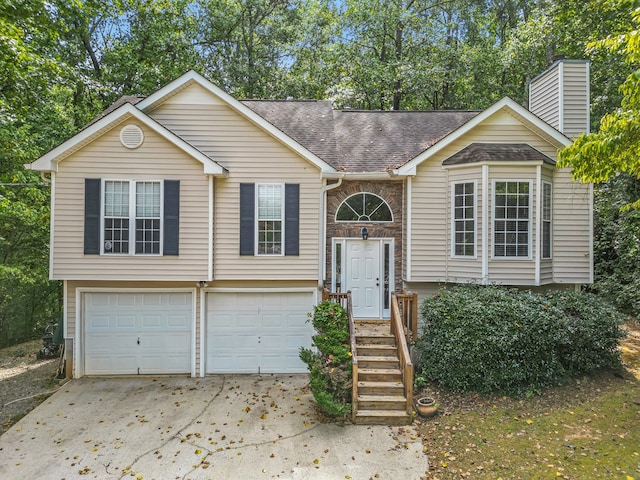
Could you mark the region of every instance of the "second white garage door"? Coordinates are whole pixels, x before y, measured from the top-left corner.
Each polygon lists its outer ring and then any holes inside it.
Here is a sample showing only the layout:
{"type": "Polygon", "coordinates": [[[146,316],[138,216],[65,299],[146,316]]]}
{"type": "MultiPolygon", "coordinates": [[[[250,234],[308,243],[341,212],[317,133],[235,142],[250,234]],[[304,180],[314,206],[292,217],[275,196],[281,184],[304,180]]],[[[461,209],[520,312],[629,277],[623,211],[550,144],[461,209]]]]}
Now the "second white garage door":
{"type": "Polygon", "coordinates": [[[193,297],[192,292],[86,292],[84,296],[84,327],[85,331],[84,358],[85,375],[177,374],[190,373],[192,361],[192,326],[194,322],[193,297]]]}
{"type": "Polygon", "coordinates": [[[299,350],[301,346],[309,348],[314,329],[308,319],[308,313],[312,312],[316,294],[312,291],[296,292],[212,292],[207,295],[206,373],[303,373],[307,371],[306,366],[299,358],[299,350]]]}

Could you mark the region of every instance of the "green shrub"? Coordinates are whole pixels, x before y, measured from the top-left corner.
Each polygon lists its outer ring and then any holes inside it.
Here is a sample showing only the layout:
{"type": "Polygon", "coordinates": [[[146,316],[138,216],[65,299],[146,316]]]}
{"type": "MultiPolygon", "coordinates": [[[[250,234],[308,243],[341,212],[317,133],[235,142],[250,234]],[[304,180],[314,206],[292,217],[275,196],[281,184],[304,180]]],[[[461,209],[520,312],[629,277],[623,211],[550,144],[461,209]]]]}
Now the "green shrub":
{"type": "Polygon", "coordinates": [[[349,336],[348,313],[338,303],[326,301],[314,307],[312,322],[317,333],[313,338],[313,345],[317,350],[300,348],[300,358],[308,366],[310,374],[310,387],[318,406],[325,414],[335,417],[340,417],[348,415],[351,409],[352,373],[352,366],[349,336]]]}
{"type": "Polygon", "coordinates": [[[574,292],[555,292],[540,294],[493,286],[461,286],[442,291],[422,303],[423,332],[416,342],[418,354],[418,374],[426,380],[434,381],[454,391],[475,391],[483,393],[498,393],[519,396],[538,392],[541,388],[558,383],[568,376],[592,372],[600,367],[616,367],[620,362],[617,345],[624,332],[618,327],[623,318],[612,307],[593,295],[574,292]]]}

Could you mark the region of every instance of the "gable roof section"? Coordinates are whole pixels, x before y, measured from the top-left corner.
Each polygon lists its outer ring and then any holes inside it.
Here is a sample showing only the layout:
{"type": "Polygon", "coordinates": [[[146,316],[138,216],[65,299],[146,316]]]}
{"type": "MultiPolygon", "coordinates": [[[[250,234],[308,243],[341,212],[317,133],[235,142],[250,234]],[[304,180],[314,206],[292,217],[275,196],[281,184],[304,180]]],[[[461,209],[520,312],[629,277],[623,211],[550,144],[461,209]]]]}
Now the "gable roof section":
{"type": "Polygon", "coordinates": [[[46,171],[57,171],[60,162],[118,124],[130,118],[134,119],[170,142],[203,165],[204,173],[214,175],[226,175],[227,171],[212,159],[185,141],[171,132],[131,104],[125,103],[98,120],[90,124],[83,130],[30,164],[26,164],[25,167],[32,170],[46,171]]]}
{"type": "Polygon", "coordinates": [[[196,83],[225,103],[233,110],[298,154],[323,172],[336,172],[333,167],[291,136],[288,135],[247,106],[227,93],[193,70],[186,73],[141,101],[136,106],[143,111],[150,111],[191,84],[196,83]]]}
{"type": "Polygon", "coordinates": [[[394,173],[398,175],[415,175],[416,169],[418,165],[455,141],[474,128],[494,115],[501,111],[506,111],[517,119],[530,129],[557,147],[561,148],[572,143],[570,139],[524,108],[508,97],[505,97],[449,134],[431,147],[400,167],[394,170],[394,173]]]}
{"type": "Polygon", "coordinates": [[[487,162],[529,161],[542,162],[552,165],[557,164],[554,160],[527,144],[506,144],[484,143],[472,143],[442,162],[443,166],[465,165],[474,163],[487,162]]]}

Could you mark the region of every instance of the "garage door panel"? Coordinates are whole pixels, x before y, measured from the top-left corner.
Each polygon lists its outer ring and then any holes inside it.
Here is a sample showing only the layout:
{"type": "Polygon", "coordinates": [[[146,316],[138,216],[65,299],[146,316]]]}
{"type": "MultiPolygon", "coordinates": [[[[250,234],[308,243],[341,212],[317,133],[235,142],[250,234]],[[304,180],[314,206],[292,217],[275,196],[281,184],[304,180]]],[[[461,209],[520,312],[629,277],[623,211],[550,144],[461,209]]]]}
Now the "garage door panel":
{"type": "Polygon", "coordinates": [[[206,373],[293,373],[306,372],[306,367],[299,358],[299,347],[310,347],[313,328],[307,321],[308,313],[312,311],[315,295],[311,292],[214,292],[207,295],[206,373]]]}
{"type": "Polygon", "coordinates": [[[84,294],[85,338],[84,350],[85,374],[90,375],[151,373],[155,374],[168,373],[191,373],[193,306],[191,293],[177,292],[92,292],[84,294]]]}

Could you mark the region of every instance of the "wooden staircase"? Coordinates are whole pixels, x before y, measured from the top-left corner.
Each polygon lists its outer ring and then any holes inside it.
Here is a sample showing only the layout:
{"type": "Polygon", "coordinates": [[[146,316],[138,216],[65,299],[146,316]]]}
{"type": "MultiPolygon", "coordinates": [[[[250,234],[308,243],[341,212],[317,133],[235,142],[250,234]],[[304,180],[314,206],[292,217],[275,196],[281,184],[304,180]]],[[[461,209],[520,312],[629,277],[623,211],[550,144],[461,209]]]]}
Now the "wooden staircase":
{"type": "Polygon", "coordinates": [[[355,325],[355,336],[357,367],[357,382],[354,386],[355,414],[352,421],[357,424],[372,424],[405,425],[411,423],[411,416],[407,410],[408,403],[405,394],[405,389],[395,337],[391,332],[390,322],[386,320],[356,320],[355,325]]]}

